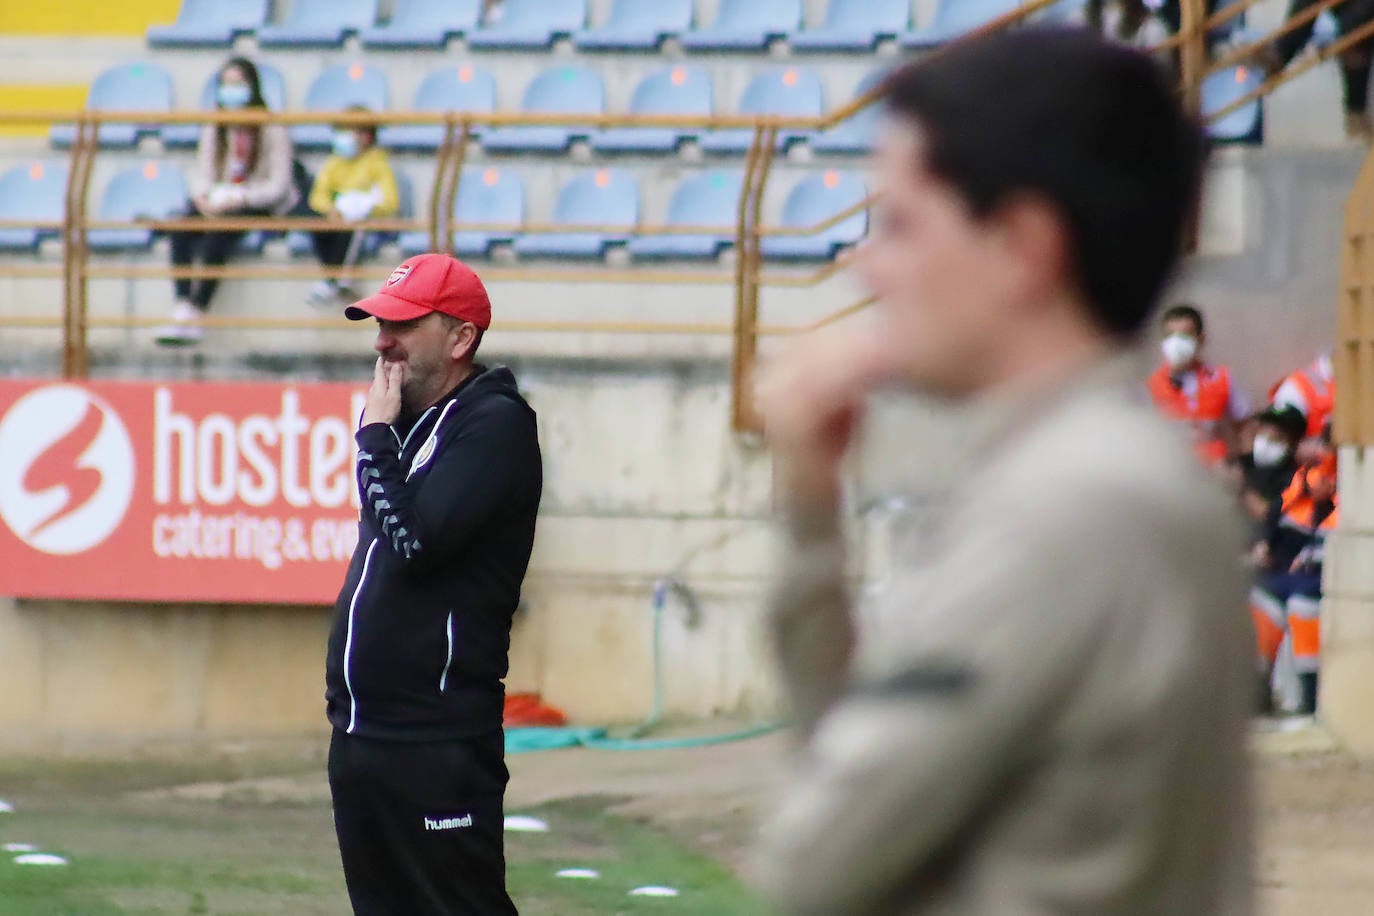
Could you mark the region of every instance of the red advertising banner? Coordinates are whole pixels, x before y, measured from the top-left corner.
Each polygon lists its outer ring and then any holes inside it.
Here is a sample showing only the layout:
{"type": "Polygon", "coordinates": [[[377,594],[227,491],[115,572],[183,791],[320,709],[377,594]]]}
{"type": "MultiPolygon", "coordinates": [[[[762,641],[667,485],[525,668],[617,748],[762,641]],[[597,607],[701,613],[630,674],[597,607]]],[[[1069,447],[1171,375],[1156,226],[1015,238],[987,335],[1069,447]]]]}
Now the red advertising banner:
{"type": "Polygon", "coordinates": [[[333,603],[357,538],[358,496],[354,480],[356,418],[361,415],[366,388],[341,384],[0,381],[0,595],[44,598],[237,603],[333,603]]]}

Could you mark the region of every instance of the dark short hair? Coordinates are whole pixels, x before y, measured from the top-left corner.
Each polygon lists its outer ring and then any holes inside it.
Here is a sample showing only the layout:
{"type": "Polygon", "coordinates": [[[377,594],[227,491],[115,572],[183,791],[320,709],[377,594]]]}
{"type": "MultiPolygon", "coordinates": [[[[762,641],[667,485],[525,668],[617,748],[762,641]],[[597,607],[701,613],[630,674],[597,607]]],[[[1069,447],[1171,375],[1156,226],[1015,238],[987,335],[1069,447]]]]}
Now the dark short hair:
{"type": "Polygon", "coordinates": [[[1272,426],[1284,433],[1286,437],[1295,442],[1300,440],[1304,437],[1307,426],[1307,421],[1304,415],[1296,408],[1290,405],[1272,405],[1256,415],[1254,420],[1258,424],[1272,426]]]}
{"type": "Polygon", "coordinates": [[[1205,324],[1202,314],[1196,307],[1186,304],[1181,304],[1170,307],[1161,317],[1161,324],[1177,320],[1186,320],[1192,323],[1195,332],[1200,338],[1205,332],[1205,324]]]}
{"type": "Polygon", "coordinates": [[[1186,231],[1197,210],[1205,153],[1203,134],[1197,122],[1184,112],[1162,67],[1141,52],[1110,43],[1085,29],[1036,28],[1007,31],[957,44],[936,55],[904,66],[886,80],[883,91],[889,113],[918,124],[925,140],[925,168],[953,187],[979,218],[989,217],[1018,192],[1040,195],[1056,208],[1068,233],[1074,280],[1098,325],[1118,337],[1135,337],[1146,324],[1183,251],[1186,231]]]}
{"type": "MultiPolygon", "coordinates": [[[[378,126],[374,121],[365,123],[337,124],[334,129],[363,131],[369,135],[370,142],[375,144],[377,138],[378,126]]],[[[361,104],[351,104],[343,110],[349,113],[371,113],[371,109],[361,104]]]]}

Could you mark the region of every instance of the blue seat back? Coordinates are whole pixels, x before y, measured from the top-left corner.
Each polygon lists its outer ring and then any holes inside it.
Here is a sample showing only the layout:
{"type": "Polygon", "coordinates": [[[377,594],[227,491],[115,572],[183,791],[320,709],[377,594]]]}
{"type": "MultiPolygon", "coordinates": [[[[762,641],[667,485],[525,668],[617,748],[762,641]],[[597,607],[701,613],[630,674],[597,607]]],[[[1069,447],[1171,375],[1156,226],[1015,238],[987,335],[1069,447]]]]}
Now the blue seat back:
{"type": "Polygon", "coordinates": [[[466,29],[476,26],[481,16],[482,0],[400,0],[391,19],[391,24],[415,27],[440,26],[460,27],[466,29]]]}
{"type": "Polygon", "coordinates": [[[761,31],[782,33],[796,30],[802,19],[802,0],[723,0],[712,28],[719,29],[761,31]]]}
{"type": "MultiPolygon", "coordinates": [[[[868,106],[839,124],[850,130],[876,132],[877,126],[882,116],[882,103],[878,102],[868,106]]],[[[890,73],[892,69],[884,67],[870,72],[861,79],[854,90],[853,99],[857,100],[876,89],[890,73]]]]}
{"type": "Polygon", "coordinates": [[[583,27],[587,17],[587,0],[506,0],[501,17],[494,27],[502,30],[513,29],[532,29],[551,32],[571,32],[583,27]]]}
{"type": "MultiPolygon", "coordinates": [[[[1229,105],[1258,88],[1264,78],[1262,71],[1254,67],[1234,66],[1216,72],[1206,77],[1201,84],[1201,109],[1204,117],[1229,105]]],[[[1259,130],[1262,111],[1260,100],[1256,99],[1238,109],[1207,125],[1208,135],[1220,140],[1236,140],[1255,139],[1259,130]]]]}
{"type": "Polygon", "coordinates": [[[383,112],[388,106],[388,93],[386,77],[380,70],[365,64],[354,63],[328,67],[317,76],[309,88],[305,107],[312,111],[339,111],[354,105],[362,105],[375,112],[383,112]]]}
{"type": "Polygon", "coordinates": [[[910,0],[831,0],[825,19],[825,26],[832,29],[851,31],[871,31],[875,33],[893,34],[905,31],[910,25],[910,0]]]}
{"type": "Polygon", "coordinates": [[[0,175],[0,218],[46,220],[61,219],[63,215],[67,177],[67,163],[56,161],[37,161],[16,166],[0,175]]]}
{"type": "Polygon", "coordinates": [[[674,33],[685,31],[691,28],[694,13],[693,0],[616,0],[604,27],[608,30],[647,30],[674,33]]]}
{"type": "MultiPolygon", "coordinates": [[[[263,96],[270,110],[281,110],[285,108],[286,98],[285,82],[281,72],[273,65],[259,61],[255,61],[259,76],[263,96]]],[[[203,110],[209,110],[216,107],[216,94],[218,74],[213,72],[203,85],[198,106],[203,110]]]]}
{"type": "Polygon", "coordinates": [[[372,26],[377,17],[378,0],[293,0],[285,25],[314,28],[327,27],[356,30],[372,26]]]}
{"type": "Polygon", "coordinates": [[[213,26],[234,29],[251,30],[264,23],[268,14],[268,0],[183,0],[175,23],[184,26],[213,26]]]}
{"type": "Polygon", "coordinates": [[[975,29],[1001,16],[1011,12],[1020,6],[1020,0],[941,0],[934,17],[935,23],[945,29],[956,31],[967,31],[975,29]]]}
{"type": "Polygon", "coordinates": [[[604,85],[600,76],[592,70],[573,65],[561,65],[543,71],[534,79],[526,90],[522,102],[522,109],[527,112],[556,113],[600,113],[604,111],[605,101],[604,85]]]}
{"type": "Polygon", "coordinates": [[[489,71],[467,64],[455,67],[447,66],[428,74],[415,93],[413,108],[418,111],[433,112],[451,111],[484,113],[494,111],[496,104],[496,86],[494,77],[489,71]]]}
{"type": "Polygon", "coordinates": [[[454,215],[460,232],[466,223],[504,224],[519,225],[525,221],[525,187],[519,175],[511,170],[490,166],[465,168],[461,178],[457,197],[454,203],[454,215]]]}
{"type": "Polygon", "coordinates": [[[682,181],[675,190],[670,200],[666,223],[670,225],[713,226],[729,227],[736,222],[740,196],[743,185],[742,172],[727,170],[713,170],[692,176],[682,181]]]}
{"type": "Polygon", "coordinates": [[[146,110],[169,111],[173,106],[173,88],[171,76],[161,67],[155,64],[139,61],[115,66],[100,73],[96,78],[89,91],[87,103],[90,108],[100,110],[146,110]]]}
{"type": "Polygon", "coordinates": [[[713,87],[710,74],[703,68],[679,64],[661,69],[644,78],[635,89],[629,107],[630,112],[636,114],[684,115],[710,115],[713,107],[713,87]]]}
{"type": "Polygon", "coordinates": [[[173,163],[150,160],[139,166],[134,166],[119,172],[111,179],[102,196],[98,211],[99,219],[128,220],[138,218],[164,218],[185,208],[188,197],[185,179],[181,169],[173,163]]]}
{"type": "MultiPolygon", "coordinates": [[[[824,221],[867,198],[867,190],[859,175],[833,170],[826,171],[803,179],[790,192],[784,204],[782,222],[784,226],[794,228],[808,228],[824,221]]],[[[862,211],[823,231],[816,235],[843,244],[855,242],[863,236],[867,228],[867,211],[862,211]]]]}
{"type": "Polygon", "coordinates": [[[814,117],[823,114],[823,99],[822,86],[819,76],[811,69],[793,66],[773,69],[760,74],[749,83],[742,96],[739,108],[740,114],[814,117]]]}
{"type": "Polygon", "coordinates": [[[578,225],[633,226],[638,222],[639,204],[639,188],[633,176],[620,169],[598,169],[580,173],[568,181],[559,194],[555,208],[554,222],[578,225]]]}

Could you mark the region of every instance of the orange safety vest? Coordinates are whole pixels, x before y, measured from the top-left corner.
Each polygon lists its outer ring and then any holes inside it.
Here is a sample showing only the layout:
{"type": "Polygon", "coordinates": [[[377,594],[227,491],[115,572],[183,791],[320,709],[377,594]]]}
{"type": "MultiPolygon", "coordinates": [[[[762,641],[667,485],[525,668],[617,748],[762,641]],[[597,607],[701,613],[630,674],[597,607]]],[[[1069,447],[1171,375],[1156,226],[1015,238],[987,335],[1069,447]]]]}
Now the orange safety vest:
{"type": "Polygon", "coordinates": [[[1220,435],[1221,423],[1227,418],[1231,395],[1231,384],[1228,368],[1221,366],[1217,367],[1199,366],[1196,373],[1198,384],[1195,401],[1191,399],[1172,381],[1169,366],[1163,365],[1150,376],[1148,386],[1152,399],[1163,415],[1169,419],[1192,424],[1195,432],[1195,450],[1206,465],[1213,465],[1227,458],[1227,445],[1220,435]]]}
{"type": "Polygon", "coordinates": [[[1310,494],[1310,484],[1336,478],[1336,461],[1333,456],[1315,467],[1298,469],[1281,499],[1281,524],[1310,531],[1315,536],[1323,537],[1337,526],[1339,513],[1339,500],[1337,495],[1332,496],[1333,509],[1319,525],[1313,526],[1315,504],[1310,494]]]}
{"type": "Polygon", "coordinates": [[[1315,363],[1308,367],[1293,373],[1290,377],[1301,393],[1308,407],[1307,415],[1308,427],[1306,433],[1308,437],[1320,436],[1334,408],[1335,390],[1335,380],[1328,382],[1321,379],[1315,363]]]}

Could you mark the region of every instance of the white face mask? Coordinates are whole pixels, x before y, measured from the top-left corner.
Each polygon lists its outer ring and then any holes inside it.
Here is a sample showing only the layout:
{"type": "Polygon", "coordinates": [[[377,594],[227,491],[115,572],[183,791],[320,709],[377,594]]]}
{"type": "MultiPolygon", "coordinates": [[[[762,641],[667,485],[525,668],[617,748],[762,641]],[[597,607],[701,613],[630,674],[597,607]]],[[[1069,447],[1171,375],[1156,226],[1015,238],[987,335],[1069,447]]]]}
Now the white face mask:
{"type": "Polygon", "coordinates": [[[1171,368],[1177,369],[1185,367],[1194,360],[1198,349],[1198,342],[1196,338],[1182,334],[1171,334],[1163,339],[1161,343],[1161,351],[1164,358],[1171,368]]]}
{"type": "Polygon", "coordinates": [[[1254,462],[1257,467],[1268,468],[1279,466],[1287,457],[1289,453],[1289,447],[1284,441],[1275,439],[1263,434],[1255,436],[1252,448],[1252,454],[1254,462]]]}

